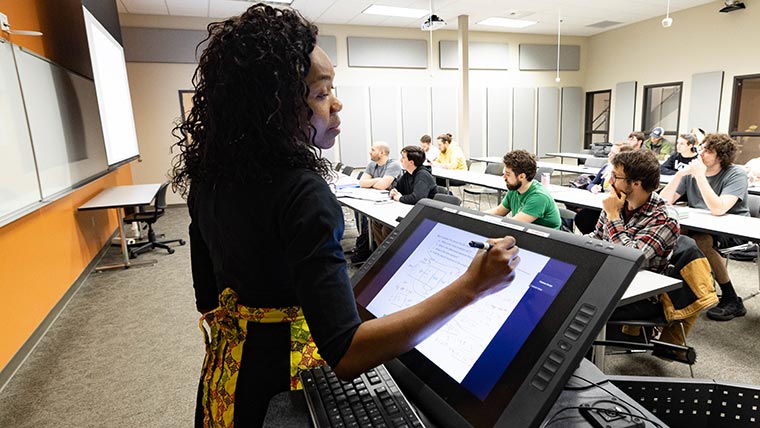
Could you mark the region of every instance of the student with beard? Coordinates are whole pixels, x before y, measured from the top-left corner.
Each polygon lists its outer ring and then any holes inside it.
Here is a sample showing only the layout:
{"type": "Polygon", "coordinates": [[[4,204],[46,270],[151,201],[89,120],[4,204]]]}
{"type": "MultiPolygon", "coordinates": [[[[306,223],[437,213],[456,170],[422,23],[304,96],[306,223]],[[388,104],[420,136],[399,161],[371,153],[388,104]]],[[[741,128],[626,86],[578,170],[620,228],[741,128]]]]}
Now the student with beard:
{"type": "Polygon", "coordinates": [[[524,150],[516,150],[506,154],[503,159],[505,167],[503,177],[507,186],[508,191],[500,205],[486,211],[487,213],[500,216],[509,216],[519,221],[538,224],[549,228],[560,229],[561,219],[556,202],[540,182],[534,179],[537,169],[535,156],[524,150]]]}

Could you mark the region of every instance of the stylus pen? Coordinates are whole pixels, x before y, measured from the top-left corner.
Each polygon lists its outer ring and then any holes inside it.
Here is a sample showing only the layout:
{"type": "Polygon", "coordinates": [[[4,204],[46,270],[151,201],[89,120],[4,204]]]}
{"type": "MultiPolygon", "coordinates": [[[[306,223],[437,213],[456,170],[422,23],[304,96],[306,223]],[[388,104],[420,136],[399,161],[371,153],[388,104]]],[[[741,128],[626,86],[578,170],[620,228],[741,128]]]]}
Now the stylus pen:
{"type": "Polygon", "coordinates": [[[476,248],[483,249],[487,251],[493,246],[487,242],[471,241],[467,244],[471,247],[476,248]]]}

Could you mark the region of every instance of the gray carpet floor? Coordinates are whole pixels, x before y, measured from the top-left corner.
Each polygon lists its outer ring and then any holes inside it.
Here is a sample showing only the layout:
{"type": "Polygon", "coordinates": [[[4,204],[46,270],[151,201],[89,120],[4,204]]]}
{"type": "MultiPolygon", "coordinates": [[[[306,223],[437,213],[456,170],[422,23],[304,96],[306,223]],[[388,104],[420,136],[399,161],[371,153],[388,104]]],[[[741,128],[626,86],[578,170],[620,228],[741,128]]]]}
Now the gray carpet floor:
{"type": "MultiPolygon", "coordinates": [[[[91,274],[21,368],[0,392],[0,427],[28,428],[139,427],[187,427],[192,425],[197,380],[203,356],[203,346],[191,283],[189,246],[176,247],[176,253],[171,255],[159,250],[139,257],[157,259],[156,266],[91,274]]],[[[720,324],[702,317],[688,338],[698,353],[698,361],[694,368],[696,377],[746,384],[760,385],[760,344],[756,337],[760,327],[760,296],[746,302],[748,316],[720,324]]],[[[663,361],[648,355],[608,357],[605,372],[610,374],[687,377],[689,372],[686,365],[663,361]]],[[[730,262],[729,271],[740,295],[745,296],[758,288],[757,266],[748,262],[730,262]]],[[[157,225],[157,230],[173,238],[187,238],[188,217],[185,207],[167,209],[167,214],[157,225]]],[[[352,215],[348,214],[344,248],[351,248],[356,234],[352,215]]],[[[103,260],[120,258],[119,248],[113,246],[103,260]]]]}

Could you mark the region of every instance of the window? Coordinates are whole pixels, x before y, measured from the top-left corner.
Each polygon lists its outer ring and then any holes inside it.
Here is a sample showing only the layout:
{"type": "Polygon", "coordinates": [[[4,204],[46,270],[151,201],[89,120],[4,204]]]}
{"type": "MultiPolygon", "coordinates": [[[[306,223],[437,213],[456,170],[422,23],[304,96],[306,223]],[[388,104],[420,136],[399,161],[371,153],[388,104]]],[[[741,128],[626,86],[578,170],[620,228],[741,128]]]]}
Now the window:
{"type": "Polygon", "coordinates": [[[735,164],[743,164],[756,157],[760,157],[760,73],[755,75],[739,76],[734,77],[734,91],[730,122],[729,133],[738,142],[739,148],[735,164]]]}
{"type": "MultiPolygon", "coordinates": [[[[644,86],[644,91],[642,123],[642,130],[647,136],[656,127],[662,127],[667,135],[676,136],[679,130],[682,82],[670,83],[644,86]]],[[[671,141],[676,141],[673,137],[671,141]]]]}
{"type": "Polygon", "coordinates": [[[609,142],[609,127],[611,90],[603,90],[605,91],[586,92],[586,105],[585,128],[584,148],[589,149],[593,143],[602,142],[609,142]]]}

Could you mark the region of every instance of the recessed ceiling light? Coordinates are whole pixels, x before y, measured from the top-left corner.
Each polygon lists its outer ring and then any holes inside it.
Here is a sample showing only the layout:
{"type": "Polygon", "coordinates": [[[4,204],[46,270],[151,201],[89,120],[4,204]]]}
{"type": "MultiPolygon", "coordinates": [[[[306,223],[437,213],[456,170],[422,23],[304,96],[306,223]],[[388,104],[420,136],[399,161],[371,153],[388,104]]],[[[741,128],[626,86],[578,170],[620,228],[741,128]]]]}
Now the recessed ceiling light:
{"type": "Polygon", "coordinates": [[[478,22],[477,24],[489,26],[495,26],[511,28],[524,28],[538,23],[536,21],[522,20],[497,17],[491,17],[478,22]]]}
{"type": "Polygon", "coordinates": [[[415,18],[416,19],[429,15],[430,12],[428,10],[397,7],[377,5],[371,5],[361,13],[368,14],[399,17],[415,18]]]}

